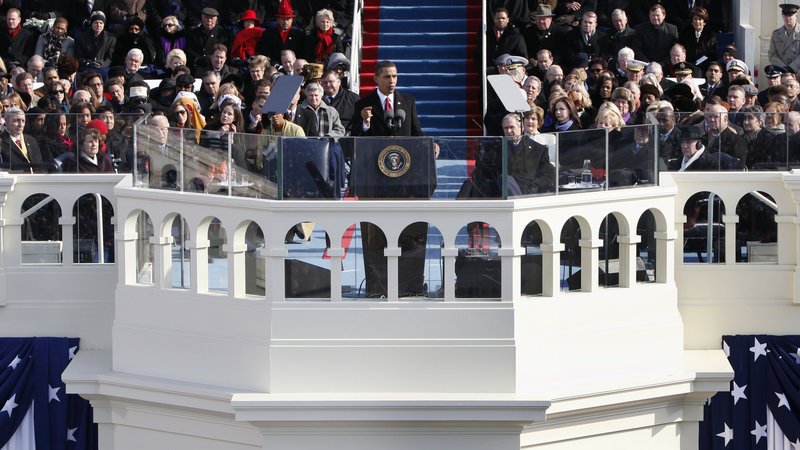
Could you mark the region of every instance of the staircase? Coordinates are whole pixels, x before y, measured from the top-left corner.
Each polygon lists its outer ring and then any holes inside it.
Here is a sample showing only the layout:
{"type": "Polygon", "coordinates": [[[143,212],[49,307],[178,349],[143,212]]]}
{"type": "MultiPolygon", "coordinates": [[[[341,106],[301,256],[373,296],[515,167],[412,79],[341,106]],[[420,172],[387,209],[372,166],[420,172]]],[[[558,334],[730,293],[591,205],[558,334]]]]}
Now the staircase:
{"type": "Polygon", "coordinates": [[[361,68],[361,95],[375,89],[374,72],[376,61],[385,59],[393,61],[398,67],[398,90],[416,97],[420,122],[426,135],[435,136],[473,136],[482,134],[481,125],[482,116],[479,86],[479,76],[472,58],[478,37],[481,13],[481,2],[473,0],[428,0],[421,7],[404,0],[366,0],[363,13],[364,37],[361,68]]]}

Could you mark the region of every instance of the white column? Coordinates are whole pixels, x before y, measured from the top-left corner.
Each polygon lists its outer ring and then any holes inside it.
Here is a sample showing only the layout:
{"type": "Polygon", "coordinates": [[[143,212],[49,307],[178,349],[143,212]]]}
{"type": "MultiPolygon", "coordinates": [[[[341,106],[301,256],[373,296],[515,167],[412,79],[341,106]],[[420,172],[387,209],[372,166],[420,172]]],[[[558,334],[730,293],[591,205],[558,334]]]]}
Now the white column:
{"type": "Polygon", "coordinates": [[[738,215],[734,214],[732,215],[723,215],[722,219],[725,226],[725,253],[726,257],[725,264],[730,265],[736,264],[736,256],[739,250],[736,245],[736,232],[739,219],[738,215]]]}
{"type": "Polygon", "coordinates": [[[76,221],[75,217],[71,216],[62,216],[59,220],[59,224],[62,228],[62,265],[66,267],[74,265],[74,249],[73,226],[75,225],[76,221]]]}
{"type": "Polygon", "coordinates": [[[134,232],[126,232],[124,231],[115,233],[115,250],[118,278],[118,285],[131,285],[137,282],[136,245],[138,237],[138,233],[134,232]]]}
{"type": "Polygon", "coordinates": [[[282,248],[264,248],[259,250],[259,255],[265,257],[265,292],[267,300],[277,301],[281,301],[285,300],[285,260],[288,255],[288,249],[282,248]]]}
{"type": "Polygon", "coordinates": [[[207,239],[189,240],[185,242],[190,251],[190,264],[192,273],[190,277],[192,293],[208,293],[208,249],[211,242],[207,239]]]}
{"type": "Polygon", "coordinates": [[[525,254],[525,249],[520,247],[512,248],[498,248],[498,255],[501,259],[501,301],[513,301],[521,296],[521,271],[520,256],[525,254]]]}
{"type": "Polygon", "coordinates": [[[331,284],[330,298],[332,302],[337,302],[342,300],[342,259],[346,253],[344,248],[327,248],[327,254],[330,258],[330,286],[331,284]]]}
{"type": "Polygon", "coordinates": [[[165,237],[152,236],[149,241],[153,246],[154,257],[153,270],[153,278],[154,284],[157,288],[166,289],[172,288],[172,271],[171,248],[173,241],[173,236],[163,236],[165,237]]]}
{"type": "Polygon", "coordinates": [[[641,242],[641,237],[637,235],[631,236],[618,236],[619,248],[619,287],[630,287],[636,284],[637,254],[637,244],[641,242]]]}
{"type": "Polygon", "coordinates": [[[444,270],[444,276],[442,281],[444,292],[444,301],[451,302],[456,300],[455,293],[455,285],[456,281],[455,268],[455,260],[458,255],[458,248],[441,248],[441,257],[443,258],[444,270]]]}
{"type": "Polygon", "coordinates": [[[603,246],[603,241],[599,239],[582,239],[578,241],[581,249],[581,292],[593,292],[599,286],[598,262],[599,248],[603,246]]]}
{"type": "MultiPolygon", "coordinates": [[[[656,240],[656,282],[661,283],[670,283],[674,282],[675,276],[675,266],[677,262],[675,259],[676,245],[675,241],[683,242],[677,239],[678,232],[672,231],[667,232],[657,232],[653,234],[656,240]]],[[[682,250],[680,256],[682,257],[682,250]]],[[[679,262],[682,264],[682,260],[679,262]]]]}
{"type": "Polygon", "coordinates": [[[238,244],[223,244],[222,249],[227,254],[228,268],[228,296],[232,298],[242,298],[246,296],[246,280],[245,257],[245,253],[247,249],[247,245],[243,243],[238,244]]]}
{"type": "Polygon", "coordinates": [[[560,291],[560,255],[566,246],[562,243],[547,244],[543,243],[540,245],[542,253],[542,295],[546,297],[552,297],[557,296],[560,291]]]}
{"type": "Polygon", "coordinates": [[[398,279],[399,273],[398,269],[399,265],[399,258],[401,255],[402,249],[398,247],[388,247],[384,249],[384,254],[387,258],[387,297],[388,301],[399,301],[399,295],[398,290],[399,288],[398,279]]]}

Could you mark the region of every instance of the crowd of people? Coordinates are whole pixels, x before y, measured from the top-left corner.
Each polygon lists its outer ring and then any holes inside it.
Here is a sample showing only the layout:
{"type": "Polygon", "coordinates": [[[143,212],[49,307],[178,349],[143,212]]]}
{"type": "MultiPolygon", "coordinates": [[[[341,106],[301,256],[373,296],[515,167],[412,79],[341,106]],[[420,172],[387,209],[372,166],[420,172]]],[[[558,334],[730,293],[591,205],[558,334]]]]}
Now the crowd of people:
{"type": "Polygon", "coordinates": [[[214,146],[217,140],[206,138],[214,133],[279,133],[296,124],[299,135],[337,138],[349,133],[357,95],[349,90],[349,63],[348,57],[353,0],[295,2],[289,1],[205,2],[102,0],[69,0],[65,5],[52,2],[10,0],[0,4],[0,123],[0,169],[24,172],[38,172],[74,170],[81,172],[133,171],[131,124],[144,114],[162,117],[168,126],[185,129],[200,144],[214,146]],[[267,116],[260,114],[275,80],[282,75],[304,76],[304,86],[286,111],[267,116]],[[98,152],[89,141],[96,137],[98,152]]]}
{"type": "MultiPolygon", "coordinates": [[[[717,46],[717,38],[727,31],[730,20],[730,1],[667,1],[656,2],[539,0],[532,2],[494,1],[492,24],[485,35],[486,73],[509,75],[527,98],[530,108],[521,121],[524,135],[594,129],[609,129],[609,156],[626,151],[631,137],[639,147],[659,141],[657,166],[672,170],[783,169],[800,161],[800,107],[798,79],[795,72],[800,66],[800,26],[797,22],[798,4],[779,4],[784,24],[772,33],[769,55],[771,64],[763,68],[769,85],[759,91],[753,74],[735,45],[717,46]],[[626,126],[652,123],[652,117],[658,121],[658,136],[635,136],[626,126]]],[[[489,103],[484,120],[488,135],[507,135],[508,112],[499,96],[489,87],[489,103]]],[[[580,140],[561,137],[562,144],[579,145],[580,140]]],[[[639,173],[637,178],[653,180],[651,173],[639,173]]]]}

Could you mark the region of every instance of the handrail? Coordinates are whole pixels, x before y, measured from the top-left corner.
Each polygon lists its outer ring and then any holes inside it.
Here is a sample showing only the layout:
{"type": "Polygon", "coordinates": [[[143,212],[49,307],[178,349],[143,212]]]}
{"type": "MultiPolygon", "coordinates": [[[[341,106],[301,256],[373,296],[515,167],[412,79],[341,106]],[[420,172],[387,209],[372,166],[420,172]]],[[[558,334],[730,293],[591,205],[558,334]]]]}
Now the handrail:
{"type": "Polygon", "coordinates": [[[360,74],[361,52],[363,38],[362,31],[362,20],[363,0],[358,0],[354,2],[352,29],[350,63],[350,90],[356,93],[360,92],[360,74]]]}

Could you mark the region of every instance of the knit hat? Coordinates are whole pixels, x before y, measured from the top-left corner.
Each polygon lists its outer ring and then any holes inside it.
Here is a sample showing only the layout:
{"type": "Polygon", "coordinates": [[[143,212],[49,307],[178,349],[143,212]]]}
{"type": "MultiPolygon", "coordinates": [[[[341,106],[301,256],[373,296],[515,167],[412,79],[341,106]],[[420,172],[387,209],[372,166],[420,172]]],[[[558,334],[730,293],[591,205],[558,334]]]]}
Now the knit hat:
{"type": "Polygon", "coordinates": [[[101,135],[107,135],[109,131],[106,124],[102,120],[98,119],[93,119],[86,124],[84,128],[89,128],[98,130],[101,135]]]}
{"type": "Polygon", "coordinates": [[[90,21],[88,22],[92,23],[97,20],[104,22],[102,23],[106,23],[106,17],[103,11],[95,11],[91,14],[90,19],[90,21]]]}

